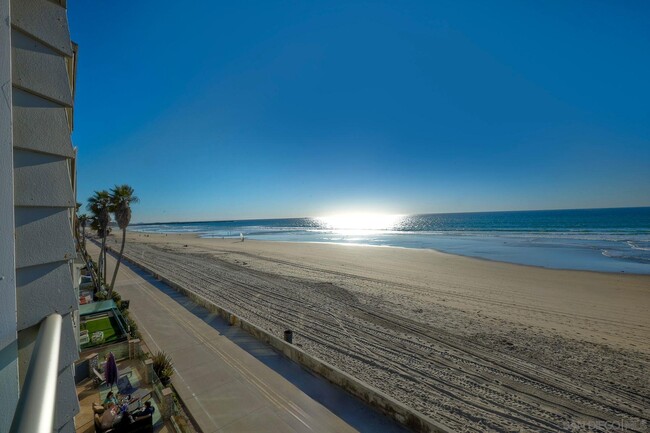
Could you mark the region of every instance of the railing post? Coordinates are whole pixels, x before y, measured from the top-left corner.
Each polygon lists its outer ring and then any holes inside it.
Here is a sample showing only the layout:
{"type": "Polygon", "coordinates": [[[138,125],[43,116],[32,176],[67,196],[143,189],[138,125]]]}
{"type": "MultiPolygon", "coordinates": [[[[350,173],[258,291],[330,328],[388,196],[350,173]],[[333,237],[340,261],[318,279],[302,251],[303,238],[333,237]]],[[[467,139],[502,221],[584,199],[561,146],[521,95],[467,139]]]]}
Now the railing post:
{"type": "Polygon", "coordinates": [[[92,369],[96,369],[99,370],[99,354],[97,353],[93,353],[88,355],[86,359],[88,359],[89,364],[90,368],[90,377],[93,377],[92,373],[92,369]]]}
{"type": "Polygon", "coordinates": [[[162,402],[161,415],[164,420],[169,420],[173,414],[173,404],[174,406],[173,391],[169,388],[164,388],[162,391],[162,402]]]}
{"type": "Polygon", "coordinates": [[[135,359],[139,356],[140,352],[140,339],[131,339],[128,341],[129,347],[129,359],[135,359]]]}
{"type": "Polygon", "coordinates": [[[144,361],[145,369],[144,380],[146,384],[151,384],[153,381],[153,373],[154,375],[153,366],[153,360],[149,358],[144,361]]]}
{"type": "Polygon", "coordinates": [[[134,347],[135,351],[135,354],[136,358],[141,359],[142,355],[143,355],[142,344],[141,340],[140,339],[136,339],[136,342],[134,347]]]}
{"type": "Polygon", "coordinates": [[[51,433],[53,429],[58,375],[60,345],[62,324],[62,316],[58,314],[52,314],[41,323],[19,400],[10,431],[12,433],[51,433]]]}

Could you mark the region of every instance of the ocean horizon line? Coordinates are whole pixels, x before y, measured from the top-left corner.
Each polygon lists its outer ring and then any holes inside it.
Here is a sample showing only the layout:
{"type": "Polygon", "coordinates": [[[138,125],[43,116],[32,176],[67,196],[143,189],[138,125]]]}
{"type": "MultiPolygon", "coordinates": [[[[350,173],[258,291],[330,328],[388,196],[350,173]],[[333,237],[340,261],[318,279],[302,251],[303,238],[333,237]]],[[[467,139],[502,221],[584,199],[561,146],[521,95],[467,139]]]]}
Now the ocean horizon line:
{"type": "MultiPolygon", "coordinates": [[[[485,211],[442,212],[415,213],[395,214],[388,213],[385,215],[414,216],[447,215],[482,214],[499,213],[514,213],[537,212],[559,212],[566,211],[623,210],[650,209],[650,205],[646,206],[632,206],[610,207],[582,208],[568,208],[536,209],[505,210],[485,211]]],[[[266,217],[252,218],[248,217],[207,220],[167,221],[143,222],[131,223],[130,226],[155,225],[164,224],[174,225],[175,224],[191,224],[214,223],[244,222],[251,221],[280,220],[293,220],[313,218],[321,218],[324,216],[320,215],[318,216],[275,217],[266,217]]],[[[376,214],[372,212],[368,214],[376,214]]]]}

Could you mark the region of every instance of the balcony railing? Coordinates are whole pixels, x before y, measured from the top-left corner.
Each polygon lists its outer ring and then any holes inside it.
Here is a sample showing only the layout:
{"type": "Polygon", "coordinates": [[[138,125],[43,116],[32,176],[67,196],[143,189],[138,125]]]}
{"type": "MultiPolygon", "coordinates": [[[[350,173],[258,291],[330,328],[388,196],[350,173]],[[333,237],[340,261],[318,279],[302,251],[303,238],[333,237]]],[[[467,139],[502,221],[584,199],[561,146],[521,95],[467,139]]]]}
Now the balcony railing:
{"type": "Polygon", "coordinates": [[[55,410],[56,394],[62,323],[62,316],[58,314],[52,314],[42,321],[26,375],[15,414],[11,426],[10,433],[51,433],[53,429],[55,410]]]}

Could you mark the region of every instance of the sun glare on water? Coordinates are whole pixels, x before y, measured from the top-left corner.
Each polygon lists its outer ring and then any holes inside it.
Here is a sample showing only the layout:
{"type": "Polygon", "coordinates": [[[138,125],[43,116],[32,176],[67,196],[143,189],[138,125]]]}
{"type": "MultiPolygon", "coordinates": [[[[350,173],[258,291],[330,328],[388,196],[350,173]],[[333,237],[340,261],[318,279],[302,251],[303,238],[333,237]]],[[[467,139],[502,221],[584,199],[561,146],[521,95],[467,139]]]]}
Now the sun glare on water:
{"type": "Polygon", "coordinates": [[[333,230],[352,230],[356,231],[365,230],[391,230],[397,227],[404,215],[369,214],[344,214],[316,218],[327,228],[333,230]]]}

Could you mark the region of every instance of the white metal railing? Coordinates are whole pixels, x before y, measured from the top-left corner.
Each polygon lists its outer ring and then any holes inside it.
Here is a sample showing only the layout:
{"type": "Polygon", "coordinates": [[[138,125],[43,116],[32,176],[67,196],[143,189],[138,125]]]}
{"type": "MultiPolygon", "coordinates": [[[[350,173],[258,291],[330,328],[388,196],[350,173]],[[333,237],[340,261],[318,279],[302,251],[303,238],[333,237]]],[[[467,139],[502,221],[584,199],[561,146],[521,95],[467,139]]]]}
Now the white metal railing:
{"type": "Polygon", "coordinates": [[[53,430],[57,382],[62,323],[62,316],[58,314],[52,314],[42,321],[21,392],[19,400],[10,431],[10,433],[51,433],[53,430]]]}

